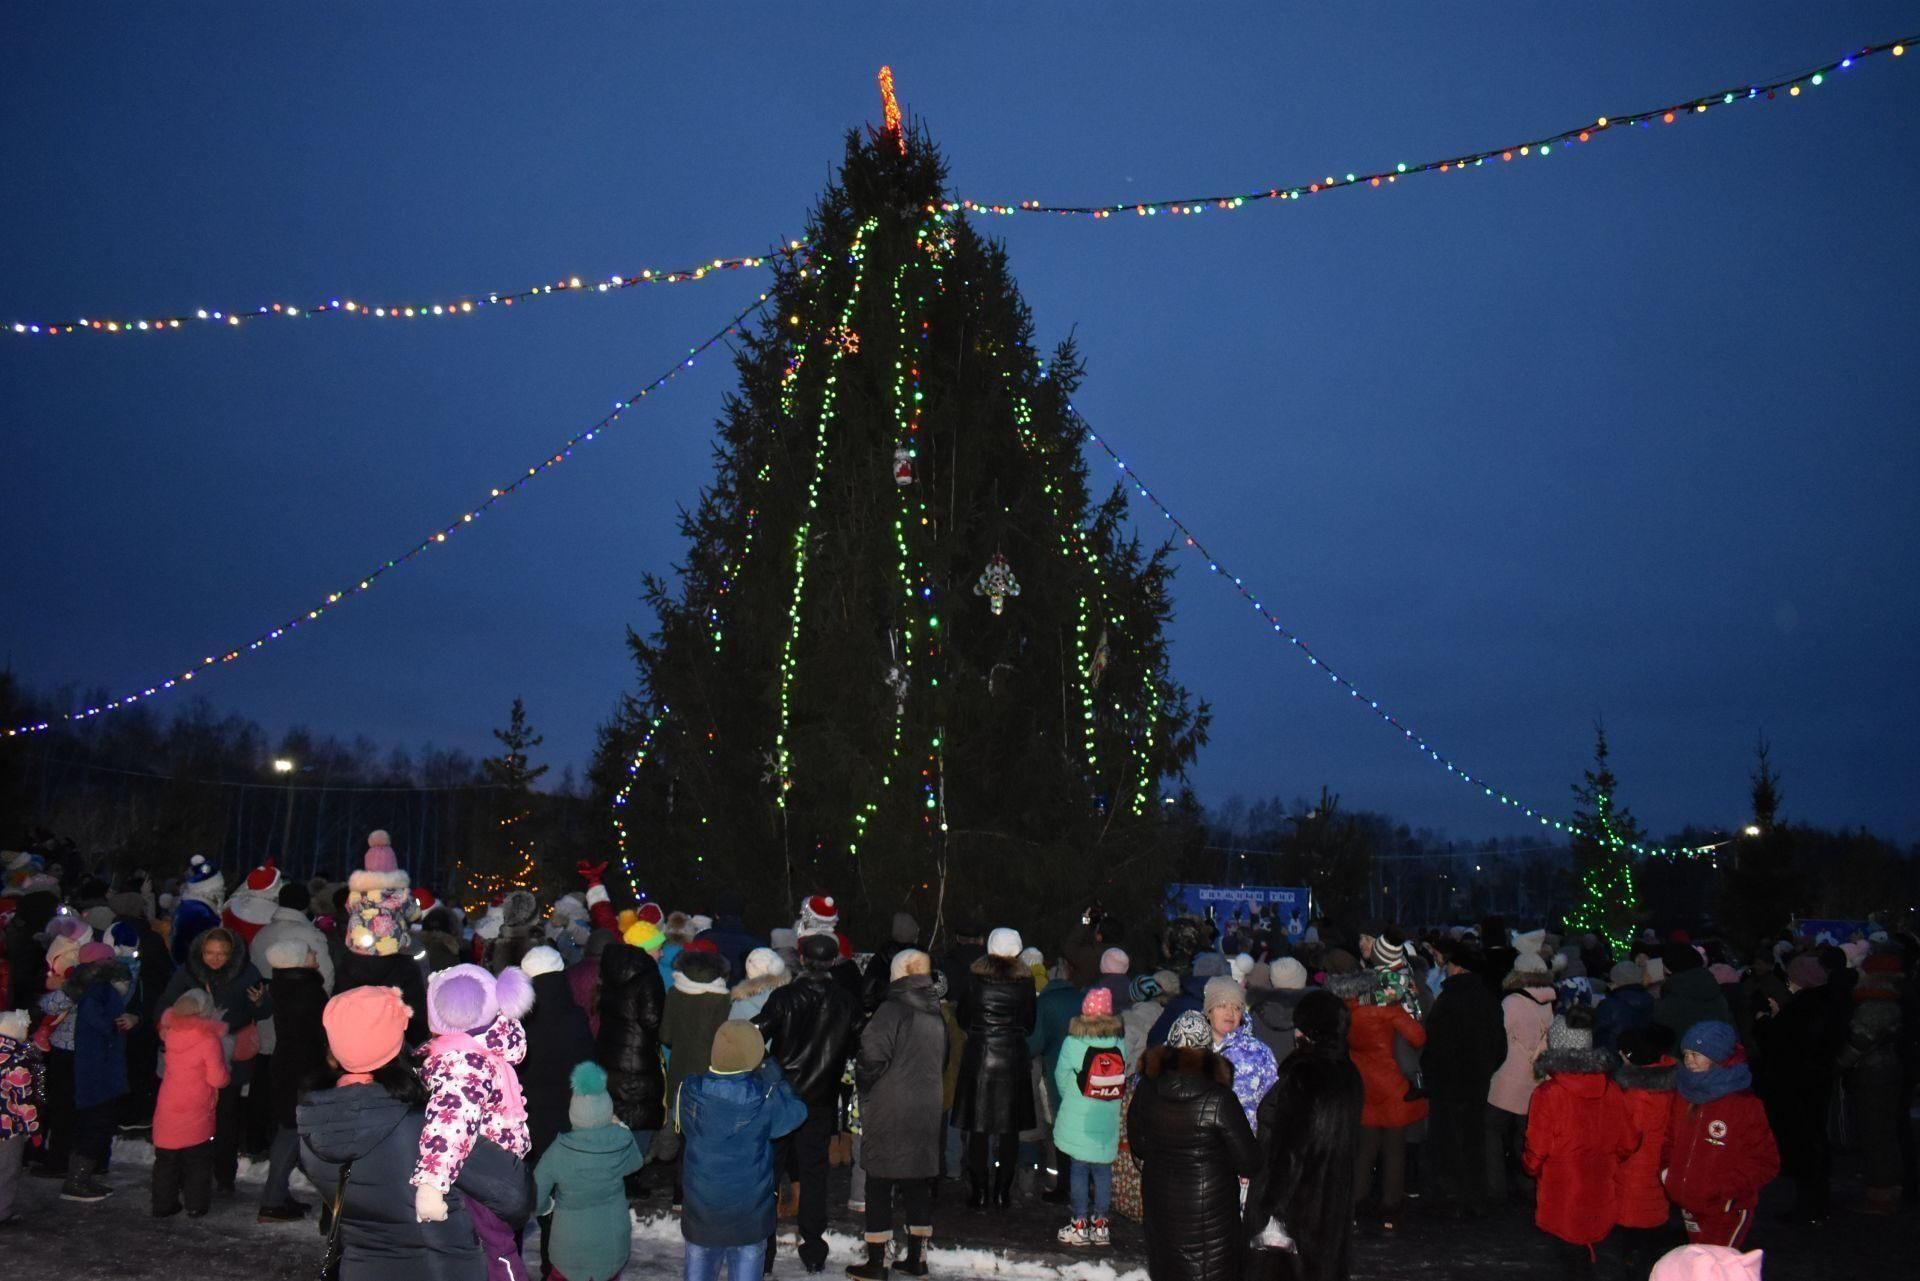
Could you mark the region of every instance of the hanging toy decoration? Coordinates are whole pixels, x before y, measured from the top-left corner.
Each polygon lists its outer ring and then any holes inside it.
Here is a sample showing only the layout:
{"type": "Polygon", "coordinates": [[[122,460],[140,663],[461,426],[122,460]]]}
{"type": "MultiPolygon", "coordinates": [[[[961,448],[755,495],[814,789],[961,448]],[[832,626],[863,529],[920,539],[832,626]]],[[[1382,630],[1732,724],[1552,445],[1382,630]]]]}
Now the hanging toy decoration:
{"type": "Polygon", "coordinates": [[[915,480],[915,476],[912,451],[904,447],[896,448],[893,454],[893,474],[896,485],[903,488],[912,485],[915,480]]]}
{"type": "Polygon", "coordinates": [[[1107,630],[1103,627],[1098,644],[1092,657],[1088,676],[1090,685],[1096,688],[1111,662],[1111,653],[1107,630]]]}
{"type": "Polygon", "coordinates": [[[993,615],[1000,616],[1003,612],[1006,599],[1021,594],[1021,587],[1009,563],[1001,552],[996,552],[991,558],[974,587],[974,595],[988,597],[993,615]]]}

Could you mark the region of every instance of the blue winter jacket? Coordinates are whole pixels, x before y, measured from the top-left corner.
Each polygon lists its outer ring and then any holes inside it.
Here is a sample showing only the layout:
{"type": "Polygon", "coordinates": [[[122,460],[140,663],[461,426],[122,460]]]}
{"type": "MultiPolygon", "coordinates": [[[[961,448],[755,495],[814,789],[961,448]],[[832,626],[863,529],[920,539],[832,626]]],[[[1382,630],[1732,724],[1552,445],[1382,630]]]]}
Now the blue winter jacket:
{"type": "Polygon", "coordinates": [[[797,1129],[807,1117],[807,1106],[794,1092],[775,1061],[769,1057],[755,1072],[731,1074],[708,1072],[689,1077],[679,1091],[676,1112],[684,1142],[682,1231],[687,1242],[705,1247],[735,1247],[768,1240],[775,1228],[775,1175],[771,1142],[797,1129]]]}
{"type": "Polygon", "coordinates": [[[1623,987],[1609,993],[1598,1005],[1595,1011],[1592,1031],[1594,1048],[1611,1052],[1617,1050],[1620,1036],[1629,1030],[1647,1025],[1653,1021],[1656,999],[1643,987],[1623,987]]]}
{"type": "Polygon", "coordinates": [[[66,991],[75,1000],[74,1107],[83,1110],[111,1102],[127,1093],[126,1038],[114,1022],[126,1009],[125,1000],[112,984],[112,978],[125,976],[117,961],[97,962],[77,972],[85,990],[77,991],[78,983],[70,980],[66,991]]]}

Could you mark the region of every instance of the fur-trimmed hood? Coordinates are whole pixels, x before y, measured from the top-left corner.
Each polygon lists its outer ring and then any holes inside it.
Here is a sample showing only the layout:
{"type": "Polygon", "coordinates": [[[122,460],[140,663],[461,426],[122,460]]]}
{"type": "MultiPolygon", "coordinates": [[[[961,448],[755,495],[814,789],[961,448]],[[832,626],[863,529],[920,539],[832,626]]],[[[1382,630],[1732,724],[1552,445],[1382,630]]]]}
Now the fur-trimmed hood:
{"type": "Polygon", "coordinates": [[[1118,1038],[1123,1035],[1124,1026],[1120,1018],[1112,1015],[1100,1016],[1080,1016],[1072,1017],[1068,1026],[1068,1034],[1086,1040],[1118,1038]]]}
{"type": "Polygon", "coordinates": [[[1014,981],[1032,982],[1032,970],[1016,958],[1008,958],[985,955],[971,963],[970,971],[973,976],[989,981],[1009,982],[1014,981]]]}
{"type": "Polygon", "coordinates": [[[764,993],[768,993],[791,982],[791,975],[785,972],[774,975],[764,975],[747,979],[731,989],[731,996],[734,1001],[749,1000],[764,993]]]}
{"type": "Polygon", "coordinates": [[[1143,1062],[1143,1073],[1147,1078],[1156,1079],[1166,1076],[1193,1076],[1209,1078],[1217,1084],[1230,1088],[1233,1080],[1233,1069],[1230,1063],[1209,1049],[1190,1048],[1161,1045],[1148,1050],[1143,1062]]]}
{"type": "Polygon", "coordinates": [[[1362,1001],[1371,996],[1376,986],[1377,974],[1370,970],[1361,970],[1353,973],[1329,974],[1326,983],[1326,990],[1344,1002],[1362,1001]]]}
{"type": "Polygon", "coordinates": [[[410,889],[410,880],[407,872],[401,869],[385,872],[367,870],[363,868],[350,873],[347,884],[350,891],[363,895],[396,890],[404,892],[410,889]]]}
{"type": "Polygon", "coordinates": [[[1619,1060],[1616,1055],[1599,1048],[1563,1048],[1544,1050],[1535,1062],[1534,1069],[1536,1079],[1544,1080],[1551,1075],[1573,1075],[1578,1074],[1611,1075],[1619,1060]]]}
{"type": "Polygon", "coordinates": [[[1508,974],[1501,983],[1502,994],[1526,993],[1535,994],[1533,999],[1542,1004],[1553,1004],[1556,994],[1551,975],[1514,971],[1508,974]]]}
{"type": "Polygon", "coordinates": [[[672,967],[676,974],[683,975],[691,982],[697,984],[708,984],[718,980],[723,980],[729,975],[729,964],[719,953],[683,951],[674,958],[672,967]]]}
{"type": "Polygon", "coordinates": [[[1669,1091],[1673,1089],[1677,1064],[1669,1059],[1660,1065],[1642,1066],[1623,1062],[1613,1070],[1616,1082],[1622,1089],[1655,1091],[1669,1091]]]}
{"type": "Polygon", "coordinates": [[[539,916],[538,901],[531,892],[523,890],[513,890],[506,895],[502,908],[502,930],[515,930],[524,934],[539,916]]]}

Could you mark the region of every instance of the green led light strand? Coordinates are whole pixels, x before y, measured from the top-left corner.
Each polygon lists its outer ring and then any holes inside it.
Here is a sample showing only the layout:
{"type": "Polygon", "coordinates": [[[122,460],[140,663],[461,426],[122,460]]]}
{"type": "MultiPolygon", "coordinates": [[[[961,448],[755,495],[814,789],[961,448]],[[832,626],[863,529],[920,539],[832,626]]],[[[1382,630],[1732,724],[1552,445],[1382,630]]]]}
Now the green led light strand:
{"type": "MultiPolygon", "coordinates": [[[[845,345],[835,342],[823,386],[812,473],[808,486],[806,513],[794,537],[794,582],[789,609],[789,630],[783,644],[779,668],[778,721],[775,740],[777,805],[785,810],[788,793],[793,785],[788,732],[791,720],[792,688],[797,669],[796,649],[800,632],[812,527],[819,508],[837,397],[838,369],[847,352],[845,345]]],[[[864,280],[865,237],[877,226],[878,220],[870,217],[854,235],[848,255],[854,269],[847,300],[840,314],[836,332],[846,332],[852,324],[864,280]]]]}

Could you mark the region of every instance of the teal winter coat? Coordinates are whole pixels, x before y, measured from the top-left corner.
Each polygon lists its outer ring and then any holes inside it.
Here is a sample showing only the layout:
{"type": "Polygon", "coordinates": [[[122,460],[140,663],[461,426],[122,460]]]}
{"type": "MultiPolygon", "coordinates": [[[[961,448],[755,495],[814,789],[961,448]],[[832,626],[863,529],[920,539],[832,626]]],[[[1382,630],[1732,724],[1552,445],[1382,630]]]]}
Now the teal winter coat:
{"type": "Polygon", "coordinates": [[[551,1198],[553,1217],[549,1249],[555,1269],[570,1281],[606,1281],[627,1265],[630,1249],[631,1227],[623,1179],[642,1166],[643,1158],[631,1130],[616,1123],[559,1133],[543,1154],[534,1173],[536,1206],[544,1212],[551,1198]]]}
{"type": "Polygon", "coordinates": [[[1035,1026],[1028,1038],[1028,1052],[1041,1067],[1042,1079],[1057,1106],[1060,1094],[1055,1085],[1054,1069],[1071,1022],[1077,1018],[1083,998],[1083,991],[1056,977],[1037,996],[1035,1006],[1035,1026]]]}
{"type": "Polygon", "coordinates": [[[1116,1016],[1078,1017],[1071,1020],[1067,1036],[1061,1046],[1052,1078],[1060,1097],[1053,1133],[1055,1146],[1068,1157],[1090,1164],[1109,1164],[1117,1159],[1122,1100],[1109,1101],[1086,1098],[1080,1088],[1078,1076],[1089,1049],[1111,1049],[1123,1053],[1123,1024],[1116,1016]]]}

